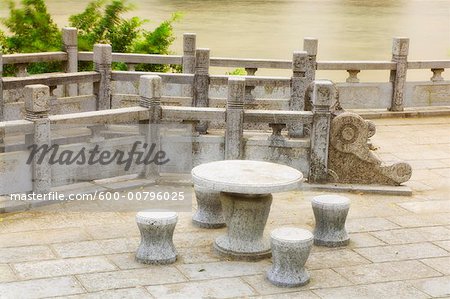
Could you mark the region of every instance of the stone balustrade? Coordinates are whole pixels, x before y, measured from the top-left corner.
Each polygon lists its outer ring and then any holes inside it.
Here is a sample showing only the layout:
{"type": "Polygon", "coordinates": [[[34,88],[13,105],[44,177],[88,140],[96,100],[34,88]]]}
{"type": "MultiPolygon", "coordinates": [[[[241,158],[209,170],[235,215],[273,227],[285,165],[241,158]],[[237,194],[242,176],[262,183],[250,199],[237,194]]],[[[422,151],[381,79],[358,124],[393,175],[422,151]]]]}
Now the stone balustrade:
{"type": "MultiPolygon", "coordinates": [[[[188,99],[178,99],[173,101],[175,105],[191,106],[193,102],[198,106],[210,106],[217,107],[226,103],[226,88],[221,86],[227,86],[227,76],[219,76],[209,75],[211,67],[238,67],[245,68],[247,72],[245,87],[245,106],[262,107],[270,109],[295,110],[301,109],[303,88],[315,79],[316,71],[347,71],[349,75],[345,83],[336,83],[340,96],[340,101],[345,108],[387,108],[392,111],[403,111],[404,107],[436,105],[449,105],[446,96],[450,94],[450,84],[441,76],[445,69],[450,67],[450,60],[407,61],[409,39],[405,38],[394,38],[391,61],[317,61],[318,47],[318,40],[314,38],[304,37],[303,49],[306,53],[306,58],[301,58],[296,51],[292,60],[232,58],[205,56],[201,49],[196,49],[196,35],[192,33],[183,34],[183,55],[165,55],[122,53],[109,53],[105,56],[96,56],[94,51],[106,50],[107,46],[99,46],[92,52],[77,52],[77,28],[63,28],[63,35],[64,52],[34,53],[0,55],[1,65],[16,65],[18,81],[28,76],[27,67],[29,63],[56,61],[64,62],[66,74],[73,74],[77,70],[79,62],[93,61],[101,81],[93,81],[93,88],[88,88],[88,92],[82,91],[79,83],[65,84],[63,91],[52,84],[43,81],[37,82],[50,86],[55,95],[72,98],[78,95],[92,95],[97,98],[88,105],[82,104],[77,106],[105,109],[122,105],[138,104],[138,96],[129,93],[128,89],[133,89],[132,85],[123,85],[124,82],[137,82],[144,71],[133,74],[111,71],[111,62],[119,62],[127,64],[131,73],[137,64],[164,64],[179,65],[183,67],[183,74],[158,74],[164,79],[163,98],[167,88],[173,84],[182,84],[181,88],[173,88],[167,91],[170,97],[193,98],[190,105],[188,99]],[[390,72],[390,78],[386,82],[374,83],[364,83],[359,81],[358,72],[373,70],[384,70],[390,72]],[[408,69],[430,69],[433,75],[428,82],[406,82],[406,74],[408,69]],[[292,69],[292,76],[267,78],[255,76],[258,69],[292,69]],[[299,62],[295,59],[306,59],[300,71],[296,66],[299,62]],[[100,61],[96,58],[106,59],[106,64],[100,61]],[[262,94],[269,98],[261,99],[262,94]]],[[[10,91],[5,93],[0,92],[0,120],[7,120],[23,118],[23,95],[10,91]]],[[[291,137],[302,135],[301,128],[287,127],[291,137]]],[[[10,83],[7,79],[3,80],[0,72],[2,90],[9,90],[4,86],[10,83]]],[[[205,124],[199,124],[198,131],[205,133],[206,129],[205,124]]],[[[74,113],[76,105],[75,101],[69,111],[74,113]]],[[[25,81],[20,85],[34,84],[25,81]]]]}

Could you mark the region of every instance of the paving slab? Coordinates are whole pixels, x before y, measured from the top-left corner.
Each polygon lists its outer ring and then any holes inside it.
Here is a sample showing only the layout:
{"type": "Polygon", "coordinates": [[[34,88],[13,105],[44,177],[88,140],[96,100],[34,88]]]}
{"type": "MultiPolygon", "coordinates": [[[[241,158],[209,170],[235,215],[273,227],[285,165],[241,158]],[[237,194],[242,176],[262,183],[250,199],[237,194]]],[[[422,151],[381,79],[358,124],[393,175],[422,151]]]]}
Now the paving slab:
{"type": "Polygon", "coordinates": [[[255,291],[247,284],[238,278],[227,278],[223,279],[219,279],[204,281],[200,281],[154,286],[147,287],[147,290],[156,298],[174,299],[178,298],[182,299],[189,298],[222,298],[245,297],[256,295],[255,291]]]}
{"type": "Polygon", "coordinates": [[[83,294],[66,296],[62,297],[55,297],[51,299],[147,299],[154,298],[143,288],[127,288],[125,289],[109,290],[97,292],[83,294]]]}
{"type": "Polygon", "coordinates": [[[450,229],[440,226],[433,226],[431,227],[424,227],[392,230],[372,232],[370,234],[381,240],[389,244],[403,244],[421,242],[433,241],[446,240],[450,240],[450,229]]]}
{"type": "Polygon", "coordinates": [[[289,288],[283,288],[277,287],[268,281],[265,274],[261,275],[255,275],[242,277],[242,279],[250,285],[259,293],[263,295],[274,294],[297,291],[302,291],[310,289],[316,289],[333,287],[340,286],[352,285],[352,283],[336,272],[331,269],[322,269],[320,270],[308,270],[310,277],[310,282],[306,285],[301,287],[289,288]]]}
{"type": "Polygon", "coordinates": [[[13,267],[20,278],[27,279],[31,279],[51,277],[62,276],[67,276],[76,274],[111,271],[116,270],[116,267],[104,257],[100,256],[101,257],[90,257],[76,258],[57,260],[53,260],[34,262],[30,262],[13,264],[13,267]]]}
{"type": "Polygon", "coordinates": [[[18,247],[0,248],[0,263],[12,263],[19,262],[32,261],[52,259],[57,258],[48,246],[42,245],[44,246],[34,246],[18,247]]]}
{"type": "Polygon", "coordinates": [[[399,226],[407,228],[410,227],[416,227],[433,226],[446,225],[450,224],[450,213],[432,213],[434,214],[406,215],[388,216],[387,219],[391,222],[396,224],[399,226]]]}
{"type": "Polygon", "coordinates": [[[399,228],[399,226],[392,222],[384,218],[375,217],[371,218],[353,218],[347,219],[346,224],[346,228],[350,233],[359,232],[368,232],[372,231],[385,230],[399,228]]]}
{"type": "Polygon", "coordinates": [[[307,269],[321,269],[338,267],[355,265],[366,264],[370,263],[370,261],[364,258],[364,257],[353,251],[348,249],[335,249],[329,250],[316,252],[312,252],[309,257],[306,264],[307,269]]]}
{"type": "Polygon", "coordinates": [[[450,252],[450,241],[438,241],[433,243],[439,246],[439,247],[443,248],[449,252],[450,252]]]}
{"type": "Polygon", "coordinates": [[[260,274],[265,273],[272,263],[268,260],[264,260],[257,262],[239,262],[235,261],[204,263],[198,264],[194,264],[176,265],[189,280],[199,280],[219,278],[233,277],[249,275],[260,274]]]}
{"type": "Polygon", "coordinates": [[[155,285],[169,283],[183,282],[187,280],[174,266],[152,266],[144,269],[123,270],[110,272],[86,274],[77,275],[78,279],[89,292],[93,292],[111,289],[127,288],[139,286],[155,285]]]}
{"type": "Polygon", "coordinates": [[[60,277],[58,278],[41,279],[35,280],[19,281],[7,283],[0,283],[0,294],[1,298],[37,298],[61,296],[84,293],[84,290],[74,277],[60,277]]]}
{"type": "Polygon", "coordinates": [[[9,265],[5,264],[0,264],[0,283],[4,282],[8,282],[13,281],[17,279],[15,275],[9,265]]]}
{"type": "Polygon", "coordinates": [[[252,297],[250,298],[255,298],[274,299],[320,299],[320,297],[315,294],[311,291],[293,291],[295,292],[284,293],[272,295],[267,295],[252,297]]]}
{"type": "Polygon", "coordinates": [[[64,229],[54,229],[38,231],[27,232],[23,232],[0,234],[0,247],[15,247],[31,245],[36,245],[56,243],[70,242],[83,241],[90,239],[89,235],[85,233],[83,229],[77,228],[68,228],[64,229]]]}
{"type": "Polygon", "coordinates": [[[450,275],[450,256],[446,256],[448,257],[435,258],[425,259],[421,260],[423,263],[440,272],[445,275],[450,275]]]}
{"type": "Polygon", "coordinates": [[[351,233],[353,234],[349,234],[350,239],[349,248],[369,247],[386,245],[386,243],[381,240],[380,239],[375,237],[368,233],[351,233]]]}
{"type": "Polygon", "coordinates": [[[399,203],[399,205],[408,210],[414,213],[450,213],[450,206],[448,202],[448,200],[441,200],[439,201],[425,201],[415,202],[399,203]]]}
{"type": "Polygon", "coordinates": [[[76,257],[90,256],[111,254],[122,253],[134,252],[137,248],[139,244],[139,238],[120,238],[116,239],[96,240],[92,241],[76,242],[53,244],[52,247],[59,257],[63,258],[76,257]]]}
{"type": "Polygon", "coordinates": [[[316,290],[312,291],[324,299],[336,299],[340,298],[344,299],[353,298],[357,298],[361,299],[365,298],[369,299],[378,298],[392,298],[401,299],[424,298],[429,298],[428,295],[412,287],[409,283],[399,282],[390,282],[386,283],[381,283],[369,285],[362,285],[347,287],[332,288],[316,290]]]}
{"type": "Polygon", "coordinates": [[[335,268],[333,269],[343,276],[354,283],[359,284],[367,284],[371,283],[395,281],[400,280],[415,279],[433,277],[441,276],[442,274],[418,261],[398,261],[394,262],[390,262],[369,264],[345,267],[335,268]]]}
{"type": "Polygon", "coordinates": [[[433,297],[443,297],[450,296],[450,276],[446,276],[444,277],[430,278],[419,280],[413,282],[414,287],[428,294],[433,297]]]}
{"type": "Polygon", "coordinates": [[[427,258],[447,256],[448,252],[441,248],[431,243],[412,243],[414,244],[395,245],[381,246],[377,247],[359,248],[353,249],[359,254],[373,262],[382,262],[393,261],[406,260],[427,258]]]}

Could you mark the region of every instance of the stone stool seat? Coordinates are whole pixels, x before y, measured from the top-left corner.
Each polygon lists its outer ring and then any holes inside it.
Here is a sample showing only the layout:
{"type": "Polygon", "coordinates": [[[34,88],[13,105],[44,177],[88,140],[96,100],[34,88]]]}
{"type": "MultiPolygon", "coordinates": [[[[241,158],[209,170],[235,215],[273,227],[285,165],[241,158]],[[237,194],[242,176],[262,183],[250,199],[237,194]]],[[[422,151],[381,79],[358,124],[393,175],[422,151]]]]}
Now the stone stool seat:
{"type": "Polygon", "coordinates": [[[336,195],[321,195],[313,198],[312,202],[312,206],[315,218],[314,241],[315,245],[330,247],[336,247],[348,245],[349,241],[349,237],[345,228],[345,223],[350,205],[350,201],[347,197],[336,195]]]}
{"type": "Polygon", "coordinates": [[[271,238],[272,258],[273,264],[267,273],[267,277],[270,282],[277,286],[284,287],[295,287],[304,285],[308,283],[310,279],[310,276],[304,266],[306,262],[313,244],[313,235],[310,231],[303,229],[291,227],[277,228],[271,234],[271,238]]]}
{"type": "Polygon", "coordinates": [[[177,213],[173,212],[159,212],[148,210],[137,212],[136,221],[140,231],[141,237],[141,241],[136,254],[136,261],[147,264],[167,264],[175,262],[177,257],[177,253],[173,243],[173,234],[178,218],[177,213]]]}
{"type": "Polygon", "coordinates": [[[195,196],[197,201],[197,209],[192,218],[192,222],[197,226],[203,228],[220,228],[226,226],[225,221],[222,210],[222,206],[220,198],[220,192],[210,190],[210,189],[202,186],[194,185],[195,196]]]}

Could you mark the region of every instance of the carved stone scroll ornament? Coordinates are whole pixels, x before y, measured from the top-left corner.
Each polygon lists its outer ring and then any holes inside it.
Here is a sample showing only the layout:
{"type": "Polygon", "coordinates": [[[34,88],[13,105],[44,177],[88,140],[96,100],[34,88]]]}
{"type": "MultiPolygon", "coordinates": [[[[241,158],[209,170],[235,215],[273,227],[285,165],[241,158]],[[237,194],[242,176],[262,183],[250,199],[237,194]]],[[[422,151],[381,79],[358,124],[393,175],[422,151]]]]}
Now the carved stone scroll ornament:
{"type": "Polygon", "coordinates": [[[365,120],[357,114],[345,112],[335,116],[331,123],[329,157],[328,158],[328,169],[330,174],[331,180],[341,183],[373,184],[390,185],[398,185],[409,180],[412,173],[411,165],[402,162],[391,165],[384,165],[380,159],[374,155],[369,146],[368,139],[375,134],[375,127],[373,123],[365,120]]]}

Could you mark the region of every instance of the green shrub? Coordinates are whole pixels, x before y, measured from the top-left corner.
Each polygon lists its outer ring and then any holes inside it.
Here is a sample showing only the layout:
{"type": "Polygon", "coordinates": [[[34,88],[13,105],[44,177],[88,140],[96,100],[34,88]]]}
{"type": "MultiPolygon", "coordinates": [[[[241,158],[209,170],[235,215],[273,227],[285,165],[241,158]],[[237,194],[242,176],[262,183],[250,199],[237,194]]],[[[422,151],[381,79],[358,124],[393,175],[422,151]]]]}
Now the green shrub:
{"type": "Polygon", "coordinates": [[[247,74],[246,70],[244,69],[246,68],[236,68],[236,69],[230,72],[226,72],[226,75],[239,76],[246,76],[247,74]]]}

